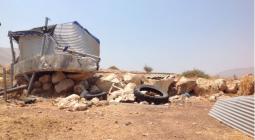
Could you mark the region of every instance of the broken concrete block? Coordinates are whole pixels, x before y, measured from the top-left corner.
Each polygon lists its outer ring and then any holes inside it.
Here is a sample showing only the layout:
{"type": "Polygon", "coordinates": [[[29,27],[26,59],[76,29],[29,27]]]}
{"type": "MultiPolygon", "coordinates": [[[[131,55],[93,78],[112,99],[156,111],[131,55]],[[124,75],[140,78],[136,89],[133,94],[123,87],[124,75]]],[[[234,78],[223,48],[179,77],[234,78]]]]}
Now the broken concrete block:
{"type": "Polygon", "coordinates": [[[120,81],[117,76],[116,74],[109,74],[111,75],[104,76],[97,80],[96,82],[96,86],[100,89],[105,92],[108,92],[111,87],[113,83],[119,84],[120,82],[120,81]]]}
{"type": "Polygon", "coordinates": [[[134,94],[126,94],[122,95],[121,103],[122,102],[134,102],[135,101],[135,97],[134,94]]]}
{"type": "Polygon", "coordinates": [[[42,83],[47,83],[51,81],[51,76],[47,74],[42,76],[39,78],[39,81],[42,83]]]}
{"type": "Polygon", "coordinates": [[[205,95],[205,94],[209,95],[215,93],[219,93],[217,92],[223,91],[223,92],[227,91],[227,85],[225,80],[223,79],[218,79],[214,80],[202,78],[198,78],[196,81],[197,85],[194,91],[195,94],[198,95],[205,95]]]}
{"type": "Polygon", "coordinates": [[[228,81],[227,83],[227,87],[226,92],[229,93],[237,93],[238,89],[238,85],[239,81],[235,80],[237,81],[228,81]]]}
{"type": "Polygon", "coordinates": [[[70,79],[66,79],[61,81],[56,85],[55,86],[55,91],[58,93],[64,92],[69,90],[72,89],[73,85],[74,87],[74,81],[70,79]]]}
{"type": "Polygon", "coordinates": [[[122,95],[123,94],[123,90],[116,90],[118,91],[114,91],[110,93],[109,94],[107,99],[110,101],[113,100],[118,97],[122,95]]]}
{"type": "Polygon", "coordinates": [[[127,94],[133,94],[134,90],[137,85],[134,83],[128,83],[124,88],[124,92],[127,94]]]}
{"type": "Polygon", "coordinates": [[[56,72],[52,75],[52,79],[51,79],[53,84],[56,84],[61,81],[65,79],[66,77],[64,73],[62,72],[56,72]]]}
{"type": "Polygon", "coordinates": [[[174,82],[174,78],[168,78],[166,79],[162,79],[158,80],[154,79],[148,79],[143,83],[145,84],[152,85],[156,87],[163,92],[167,93],[169,88],[170,84],[174,82]]]}
{"type": "Polygon", "coordinates": [[[121,101],[124,102],[134,102],[135,101],[134,90],[136,86],[136,84],[134,83],[128,83],[124,88],[123,90],[122,97],[121,101]]]}
{"type": "Polygon", "coordinates": [[[177,92],[178,95],[183,94],[186,92],[188,92],[188,93],[194,90],[197,84],[196,85],[196,80],[190,79],[185,77],[181,77],[177,83],[176,82],[177,92]]]}
{"type": "Polygon", "coordinates": [[[92,99],[91,100],[91,101],[93,105],[97,105],[98,104],[100,100],[96,97],[92,99]]]}
{"type": "Polygon", "coordinates": [[[134,84],[139,85],[143,82],[141,81],[145,81],[145,76],[140,74],[137,74],[127,73],[123,75],[123,79],[126,84],[129,83],[136,83],[134,84]]]}
{"type": "Polygon", "coordinates": [[[56,102],[56,106],[57,105],[59,109],[63,109],[67,108],[72,107],[79,102],[80,98],[81,97],[75,94],[73,94],[65,98],[62,98],[56,99],[57,104],[56,102]]]}
{"type": "Polygon", "coordinates": [[[219,92],[218,87],[215,87],[212,80],[207,79],[203,78],[198,78],[196,81],[197,86],[196,87],[194,91],[196,95],[207,95],[219,92]]]}
{"type": "Polygon", "coordinates": [[[214,80],[214,82],[215,86],[219,89],[217,90],[224,91],[227,89],[227,85],[225,80],[223,79],[218,79],[214,80]]]}

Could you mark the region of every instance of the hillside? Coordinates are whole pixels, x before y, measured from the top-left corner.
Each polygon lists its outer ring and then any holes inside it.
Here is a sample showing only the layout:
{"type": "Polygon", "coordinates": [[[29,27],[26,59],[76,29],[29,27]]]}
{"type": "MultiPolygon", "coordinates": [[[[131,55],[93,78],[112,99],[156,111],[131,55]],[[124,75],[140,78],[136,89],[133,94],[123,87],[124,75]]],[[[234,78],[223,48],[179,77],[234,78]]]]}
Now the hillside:
{"type": "MultiPolygon", "coordinates": [[[[6,48],[0,47],[0,64],[3,65],[10,64],[12,60],[11,49],[10,48],[6,48]]],[[[18,48],[15,48],[15,51],[18,52],[18,48]]],[[[18,53],[15,54],[18,55],[18,53]]]]}
{"type": "Polygon", "coordinates": [[[216,75],[219,75],[221,77],[233,77],[233,75],[237,75],[235,76],[239,77],[247,74],[254,73],[254,67],[250,67],[246,68],[242,68],[232,69],[224,71],[221,72],[216,75]]]}

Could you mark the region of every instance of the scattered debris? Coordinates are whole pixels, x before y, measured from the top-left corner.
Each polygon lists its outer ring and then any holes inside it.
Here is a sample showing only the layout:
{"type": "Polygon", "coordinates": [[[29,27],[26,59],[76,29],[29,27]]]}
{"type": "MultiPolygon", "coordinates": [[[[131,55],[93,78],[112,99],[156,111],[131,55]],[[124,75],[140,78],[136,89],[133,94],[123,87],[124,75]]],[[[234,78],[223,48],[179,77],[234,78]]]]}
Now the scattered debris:
{"type": "Polygon", "coordinates": [[[108,92],[114,83],[118,85],[120,82],[120,80],[118,79],[116,74],[109,74],[111,75],[104,76],[97,80],[96,85],[97,87],[103,91],[108,92]]]}
{"type": "Polygon", "coordinates": [[[149,85],[151,85],[159,89],[163,92],[167,93],[170,85],[174,82],[174,78],[170,77],[170,78],[168,77],[166,77],[162,79],[148,79],[144,81],[144,84],[149,85]]]}
{"type": "Polygon", "coordinates": [[[57,98],[54,102],[53,104],[57,106],[60,109],[66,109],[70,111],[82,111],[87,109],[93,105],[98,106],[108,105],[108,102],[104,101],[101,101],[97,98],[93,98],[93,99],[89,101],[84,98],[80,97],[79,95],[73,94],[69,96],[64,98],[57,98]]]}

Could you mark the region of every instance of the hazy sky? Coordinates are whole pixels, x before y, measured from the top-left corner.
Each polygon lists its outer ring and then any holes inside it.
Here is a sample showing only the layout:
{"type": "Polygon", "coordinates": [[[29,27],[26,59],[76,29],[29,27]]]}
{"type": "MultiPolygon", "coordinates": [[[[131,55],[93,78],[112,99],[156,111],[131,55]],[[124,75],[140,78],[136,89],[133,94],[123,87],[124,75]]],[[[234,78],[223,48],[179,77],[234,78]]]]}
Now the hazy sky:
{"type": "Polygon", "coordinates": [[[101,66],[105,68],[114,65],[122,69],[137,70],[142,70],[144,65],[146,64],[154,68],[154,71],[167,72],[181,72],[189,69],[198,68],[212,74],[225,70],[234,68],[249,67],[253,66],[253,59],[254,51],[253,44],[254,36],[253,6],[254,8],[253,0],[124,0],[95,0],[91,1],[87,0],[0,0],[0,20],[3,24],[0,27],[0,47],[9,47],[9,42],[7,36],[7,30],[15,31],[20,30],[24,30],[43,25],[45,15],[51,18],[50,24],[62,23],[72,21],[77,21],[86,28],[101,41],[101,66]]]}

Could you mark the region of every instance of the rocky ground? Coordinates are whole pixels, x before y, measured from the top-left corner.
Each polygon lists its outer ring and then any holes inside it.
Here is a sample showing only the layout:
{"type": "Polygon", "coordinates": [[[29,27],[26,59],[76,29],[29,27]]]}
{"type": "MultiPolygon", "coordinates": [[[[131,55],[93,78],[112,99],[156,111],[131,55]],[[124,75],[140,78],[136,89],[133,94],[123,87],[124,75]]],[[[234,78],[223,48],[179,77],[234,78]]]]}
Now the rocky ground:
{"type": "Polygon", "coordinates": [[[176,140],[184,139],[195,140],[202,140],[206,139],[211,140],[250,140],[253,139],[221,123],[208,115],[208,113],[212,105],[212,103],[205,100],[197,100],[190,103],[166,105],[147,105],[122,103],[106,105],[98,107],[93,106],[85,111],[75,111],[61,110],[52,105],[53,100],[49,99],[42,99],[41,101],[34,104],[22,106],[18,104],[10,103],[6,104],[4,101],[0,100],[0,139],[6,140],[15,139],[81,139],[100,139],[105,140],[134,139],[169,140],[167,139],[176,140]]]}

